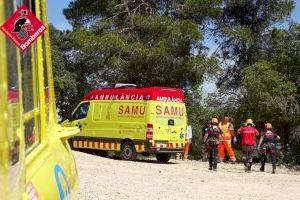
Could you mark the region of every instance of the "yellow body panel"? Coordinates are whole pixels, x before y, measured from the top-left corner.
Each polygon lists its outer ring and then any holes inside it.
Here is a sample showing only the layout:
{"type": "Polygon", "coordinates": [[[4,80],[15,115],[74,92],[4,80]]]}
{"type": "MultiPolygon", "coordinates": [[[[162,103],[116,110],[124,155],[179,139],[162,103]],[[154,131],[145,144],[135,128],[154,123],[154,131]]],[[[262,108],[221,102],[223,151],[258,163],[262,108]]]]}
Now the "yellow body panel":
{"type": "MultiPolygon", "coordinates": [[[[77,199],[77,192],[76,188],[77,178],[77,172],[73,156],[69,145],[67,139],[77,134],[80,129],[61,127],[57,122],[52,71],[51,56],[48,30],[37,40],[30,49],[23,53],[15,47],[1,31],[0,34],[0,147],[0,200],[13,199],[77,199]],[[46,92],[49,92],[49,99],[45,99],[46,92]],[[47,84],[44,80],[48,80],[47,84]]],[[[23,5],[22,1],[6,0],[0,0],[0,26],[4,23],[20,4],[23,5]]],[[[35,14],[43,23],[46,27],[48,26],[46,8],[46,0],[33,0],[26,6],[30,8],[35,8],[35,14]]]]}

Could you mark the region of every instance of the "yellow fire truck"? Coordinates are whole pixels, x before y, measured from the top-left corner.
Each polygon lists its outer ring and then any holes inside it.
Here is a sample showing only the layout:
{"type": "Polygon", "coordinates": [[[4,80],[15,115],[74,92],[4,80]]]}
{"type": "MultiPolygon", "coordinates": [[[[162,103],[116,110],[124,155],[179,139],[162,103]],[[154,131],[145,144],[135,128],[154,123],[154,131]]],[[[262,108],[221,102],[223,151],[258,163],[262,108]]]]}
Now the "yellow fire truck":
{"type": "Polygon", "coordinates": [[[186,134],[187,118],[183,92],[179,89],[174,88],[156,87],[148,88],[112,88],[100,89],[89,92],[67,120],[63,122],[63,126],[72,127],[77,126],[81,129],[80,133],[71,139],[72,147],[80,149],[93,149],[102,151],[114,151],[119,152],[122,159],[127,160],[135,160],[137,153],[147,154],[154,153],[159,162],[168,162],[172,153],[182,153],[186,143],[185,138],[186,134]]]}
{"type": "MultiPolygon", "coordinates": [[[[30,47],[23,52],[17,48],[9,38],[2,32],[0,32],[0,200],[13,199],[76,199],[76,191],[77,173],[74,160],[67,139],[76,134],[80,131],[76,128],[71,128],[61,127],[57,122],[55,101],[49,39],[49,34],[47,30],[42,36],[37,39],[30,47]]],[[[0,0],[0,25],[9,19],[14,12],[23,5],[27,6],[32,13],[47,27],[46,0],[0,0]]]]}

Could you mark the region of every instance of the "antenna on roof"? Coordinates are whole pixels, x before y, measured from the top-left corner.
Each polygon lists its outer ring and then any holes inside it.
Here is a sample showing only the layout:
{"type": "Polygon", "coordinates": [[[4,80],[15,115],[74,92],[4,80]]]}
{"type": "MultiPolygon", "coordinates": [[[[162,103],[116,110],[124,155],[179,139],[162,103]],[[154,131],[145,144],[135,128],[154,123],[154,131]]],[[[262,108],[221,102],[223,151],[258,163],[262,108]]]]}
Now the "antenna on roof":
{"type": "Polygon", "coordinates": [[[132,84],[122,83],[116,83],[115,86],[115,88],[122,89],[126,89],[135,88],[138,86],[136,84],[132,84]]]}

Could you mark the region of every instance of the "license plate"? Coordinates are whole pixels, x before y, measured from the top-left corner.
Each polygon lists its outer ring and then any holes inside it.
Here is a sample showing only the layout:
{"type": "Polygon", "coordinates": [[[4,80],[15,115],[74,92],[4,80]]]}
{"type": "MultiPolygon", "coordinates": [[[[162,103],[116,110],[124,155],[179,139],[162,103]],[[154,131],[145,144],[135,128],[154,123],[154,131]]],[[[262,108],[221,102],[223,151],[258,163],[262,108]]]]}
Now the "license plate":
{"type": "Polygon", "coordinates": [[[156,145],[158,147],[166,147],[167,145],[167,143],[159,142],[157,142],[156,145]]]}

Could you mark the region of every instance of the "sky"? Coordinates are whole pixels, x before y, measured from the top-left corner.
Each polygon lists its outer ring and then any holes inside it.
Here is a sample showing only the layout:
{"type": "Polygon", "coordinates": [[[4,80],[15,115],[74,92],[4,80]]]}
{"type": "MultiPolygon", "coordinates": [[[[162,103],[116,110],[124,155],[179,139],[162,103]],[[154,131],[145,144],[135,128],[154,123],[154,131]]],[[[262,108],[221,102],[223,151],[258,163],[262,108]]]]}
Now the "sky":
{"type": "MultiPolygon", "coordinates": [[[[61,30],[65,30],[73,28],[71,26],[65,18],[63,14],[63,9],[68,7],[68,4],[72,1],[68,0],[47,0],[48,12],[48,19],[50,23],[51,23],[57,28],[61,30]]],[[[300,0],[296,0],[296,4],[291,16],[292,20],[293,20],[299,23],[300,21],[300,0]]],[[[204,44],[210,48],[210,54],[215,50],[217,46],[214,42],[214,38],[205,38],[204,43],[204,44]]],[[[212,82],[205,82],[204,85],[204,93],[207,93],[212,91],[215,90],[215,84],[212,82]]]]}
{"type": "MultiPolygon", "coordinates": [[[[48,16],[50,24],[51,23],[57,28],[61,30],[71,29],[71,27],[67,20],[65,18],[63,14],[63,9],[66,8],[71,1],[69,0],[47,0],[48,12],[48,16]]],[[[300,22],[300,0],[296,0],[296,4],[295,8],[292,13],[292,19],[298,22],[300,22]]],[[[208,44],[210,43],[209,41],[208,44]]]]}

